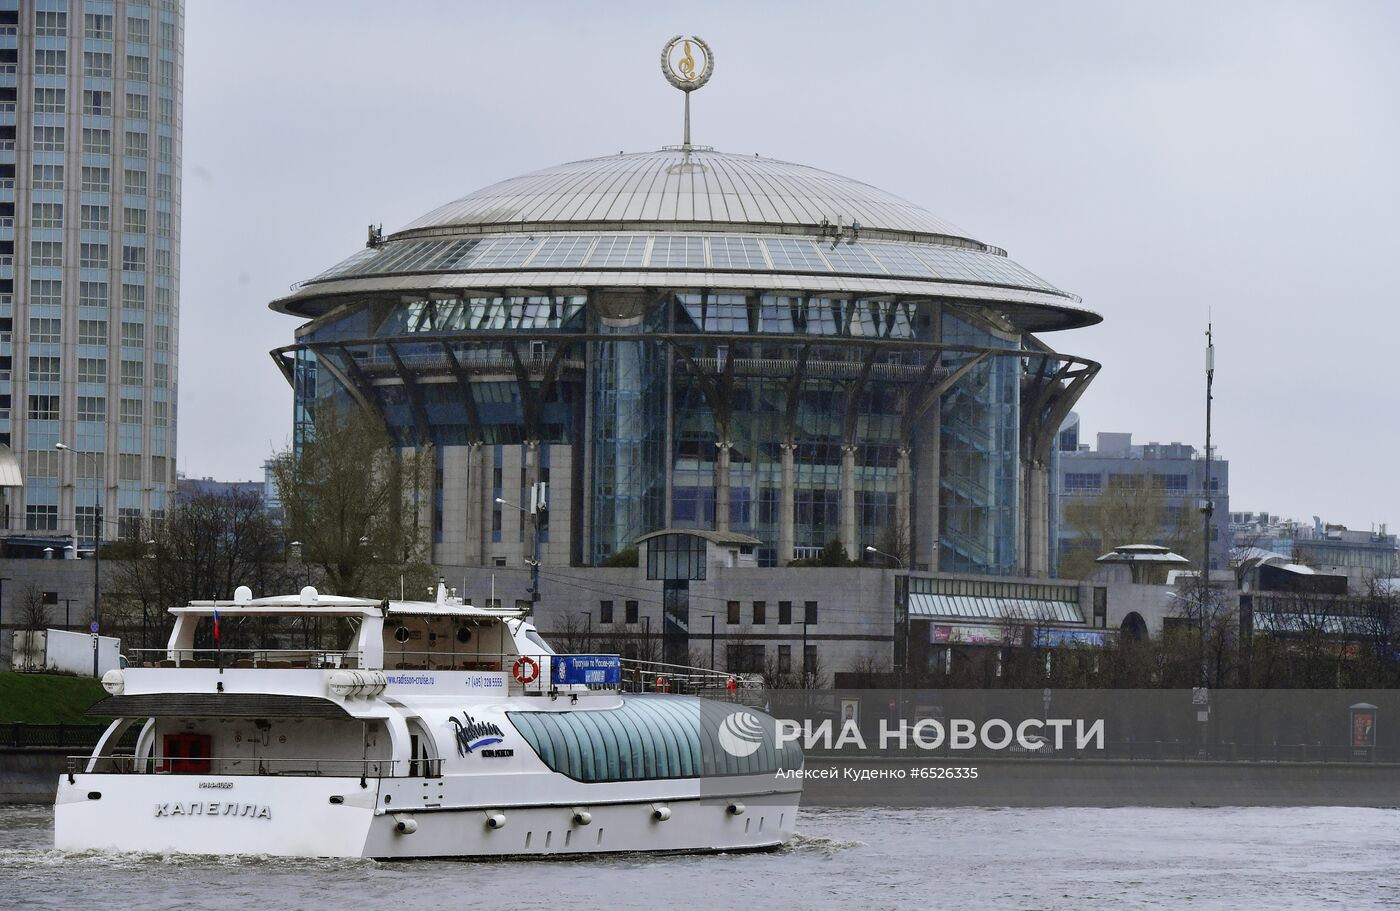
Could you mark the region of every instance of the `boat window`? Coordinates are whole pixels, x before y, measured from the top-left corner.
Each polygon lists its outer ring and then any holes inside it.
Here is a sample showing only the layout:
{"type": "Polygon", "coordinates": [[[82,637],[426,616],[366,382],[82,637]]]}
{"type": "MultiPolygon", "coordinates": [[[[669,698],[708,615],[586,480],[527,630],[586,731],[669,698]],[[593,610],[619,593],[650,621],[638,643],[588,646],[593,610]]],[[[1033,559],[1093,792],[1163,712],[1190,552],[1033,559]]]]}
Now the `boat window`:
{"type": "Polygon", "coordinates": [[[771,722],[762,726],[760,748],[746,757],[736,757],[719,745],[717,732],[733,710],[725,704],[683,697],[627,696],[619,709],[551,712],[511,712],[508,717],[547,767],[579,781],[592,782],[705,777],[773,773],[781,769],[795,769],[801,766],[801,752],[794,744],[778,748],[771,722]]]}
{"type": "Polygon", "coordinates": [[[554,650],[543,640],[535,630],[526,630],[526,637],[529,641],[540,649],[541,654],[551,655],[555,654],[554,650]]]}

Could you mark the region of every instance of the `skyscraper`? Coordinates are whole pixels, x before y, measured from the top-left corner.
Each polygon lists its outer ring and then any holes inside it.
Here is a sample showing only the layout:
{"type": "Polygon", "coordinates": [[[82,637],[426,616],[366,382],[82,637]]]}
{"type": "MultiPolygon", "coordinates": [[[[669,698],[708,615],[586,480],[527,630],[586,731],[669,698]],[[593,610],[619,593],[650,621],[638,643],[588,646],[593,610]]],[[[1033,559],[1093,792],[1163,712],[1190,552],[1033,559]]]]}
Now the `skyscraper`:
{"type": "Polygon", "coordinates": [[[94,541],[100,494],[104,538],[136,535],[144,519],[161,516],[168,507],[174,482],[184,5],[178,0],[0,0],[0,439],[22,474],[23,486],[6,488],[3,521],[7,537],[76,533],[82,547],[94,541]]]}

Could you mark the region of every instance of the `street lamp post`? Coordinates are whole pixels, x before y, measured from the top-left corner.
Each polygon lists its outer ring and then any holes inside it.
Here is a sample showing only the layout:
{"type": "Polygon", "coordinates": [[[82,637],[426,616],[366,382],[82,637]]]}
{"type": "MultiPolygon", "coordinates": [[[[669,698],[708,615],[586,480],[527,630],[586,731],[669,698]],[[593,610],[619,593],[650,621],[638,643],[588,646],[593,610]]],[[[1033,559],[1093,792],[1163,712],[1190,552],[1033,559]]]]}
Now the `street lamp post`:
{"type": "Polygon", "coordinates": [[[514,509],[529,517],[531,526],[531,554],[527,561],[531,568],[531,579],[529,593],[530,610],[533,614],[533,606],[540,598],[539,583],[539,522],[538,511],[536,507],[533,493],[530,510],[499,497],[495,498],[495,503],[514,509]]]}
{"type": "MultiPolygon", "coordinates": [[[[901,633],[903,641],[903,659],[900,665],[901,685],[902,690],[909,662],[909,651],[910,623],[908,615],[907,602],[905,607],[901,633]]],[[[905,565],[901,558],[868,545],[865,549],[869,553],[885,557],[895,562],[901,571],[905,570],[905,565]]],[[[898,591],[898,584],[896,580],[896,591],[898,591]]]]}
{"type": "MultiPolygon", "coordinates": [[[[86,455],[93,461],[95,486],[94,495],[95,518],[93,555],[94,559],[94,568],[93,623],[100,627],[101,619],[101,593],[100,554],[102,543],[102,500],[103,482],[96,470],[96,453],[79,453],[63,442],[57,442],[54,447],[61,451],[73,451],[77,455],[86,455]]],[[[97,656],[94,652],[94,677],[97,677],[97,656]]],[[[76,500],[77,479],[75,476],[75,504],[76,500]]],[[[75,533],[77,524],[75,506],[75,533]]]]}

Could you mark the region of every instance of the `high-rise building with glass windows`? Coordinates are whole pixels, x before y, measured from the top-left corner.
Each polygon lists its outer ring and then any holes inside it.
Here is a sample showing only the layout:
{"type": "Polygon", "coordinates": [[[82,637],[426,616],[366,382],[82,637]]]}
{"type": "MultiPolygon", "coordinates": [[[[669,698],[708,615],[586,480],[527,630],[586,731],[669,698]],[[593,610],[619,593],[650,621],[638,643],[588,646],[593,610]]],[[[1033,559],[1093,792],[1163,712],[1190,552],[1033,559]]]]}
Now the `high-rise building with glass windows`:
{"type": "Polygon", "coordinates": [[[95,539],[100,500],[103,538],[137,535],[144,520],[160,517],[170,505],[175,475],[176,376],[178,323],[183,4],[178,0],[0,0],[0,439],[2,456],[24,483],[5,489],[4,529],[12,550],[28,539],[75,534],[83,548],[95,539]]]}
{"type": "Polygon", "coordinates": [[[1099,365],[1049,347],[1042,335],[1100,321],[1077,300],[1009,259],[1005,253],[913,204],[867,184],[799,164],[683,146],[569,163],[498,183],[440,207],[386,238],[371,230],[369,246],[271,305],[305,320],[293,344],[274,353],[295,390],[298,434],[328,400],[375,410],[405,450],[432,444],[440,465],[432,504],[436,563],[449,566],[518,566],[533,555],[531,534],[518,509],[542,480],[550,486],[539,555],[546,566],[599,565],[653,531],[701,528],[751,551],[759,566],[785,566],[839,540],[853,557],[877,548],[918,569],[1038,577],[1050,573],[1055,431],[1099,365]]]}

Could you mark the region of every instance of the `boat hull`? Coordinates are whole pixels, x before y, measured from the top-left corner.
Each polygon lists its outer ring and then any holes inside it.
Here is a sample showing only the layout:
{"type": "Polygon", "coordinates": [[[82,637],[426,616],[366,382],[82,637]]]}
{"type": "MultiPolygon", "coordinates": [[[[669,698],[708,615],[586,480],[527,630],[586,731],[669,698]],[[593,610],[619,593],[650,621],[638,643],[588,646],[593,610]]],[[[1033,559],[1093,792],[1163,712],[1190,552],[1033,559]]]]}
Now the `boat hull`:
{"type": "Polygon", "coordinates": [[[800,795],[799,791],[751,793],[707,779],[702,793],[693,780],[667,798],[619,799],[611,789],[605,794],[579,784],[576,803],[475,806],[419,806],[392,812],[381,804],[376,779],[318,777],[221,777],[113,774],[78,774],[62,777],[55,806],[55,846],[61,850],[230,855],[237,854],[312,857],[410,858],[573,855],[615,852],[708,852],[770,849],[782,844],[793,835],[800,795]]]}

